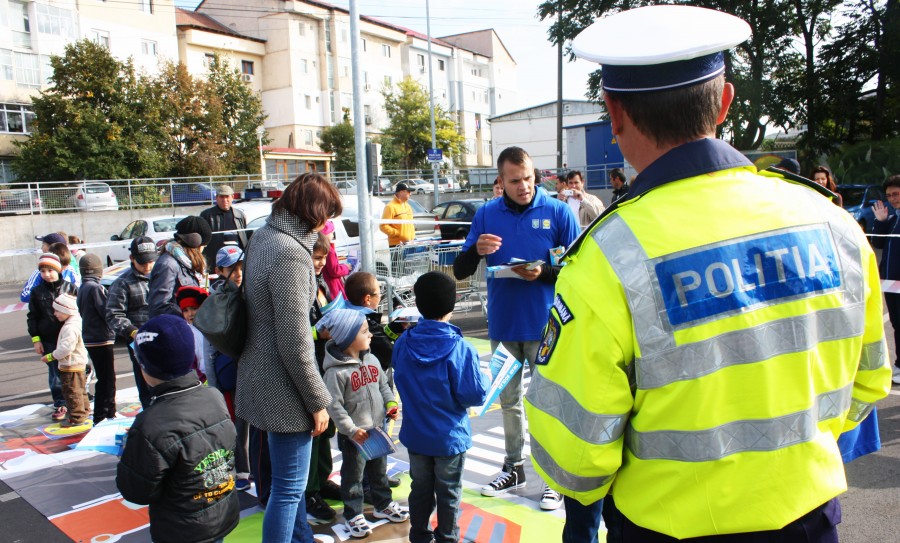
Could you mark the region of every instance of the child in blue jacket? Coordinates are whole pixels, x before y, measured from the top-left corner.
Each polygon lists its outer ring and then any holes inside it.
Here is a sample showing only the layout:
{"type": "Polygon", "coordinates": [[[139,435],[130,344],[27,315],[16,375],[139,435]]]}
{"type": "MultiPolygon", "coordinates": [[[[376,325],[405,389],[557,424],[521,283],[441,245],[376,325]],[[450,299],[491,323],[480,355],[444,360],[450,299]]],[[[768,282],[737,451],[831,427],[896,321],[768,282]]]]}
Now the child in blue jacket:
{"type": "Polygon", "coordinates": [[[428,272],[419,278],[414,287],[416,306],[423,317],[415,327],[407,331],[397,339],[393,352],[394,378],[404,406],[404,422],[400,431],[400,440],[408,450],[411,476],[409,542],[414,543],[459,541],[458,521],[465,453],[472,445],[471,429],[466,408],[483,405],[490,383],[488,377],[480,371],[479,359],[475,348],[463,339],[459,328],[449,323],[456,299],[456,283],[447,275],[440,272],[428,272]],[[433,531],[429,519],[437,506],[437,526],[433,531]]]}

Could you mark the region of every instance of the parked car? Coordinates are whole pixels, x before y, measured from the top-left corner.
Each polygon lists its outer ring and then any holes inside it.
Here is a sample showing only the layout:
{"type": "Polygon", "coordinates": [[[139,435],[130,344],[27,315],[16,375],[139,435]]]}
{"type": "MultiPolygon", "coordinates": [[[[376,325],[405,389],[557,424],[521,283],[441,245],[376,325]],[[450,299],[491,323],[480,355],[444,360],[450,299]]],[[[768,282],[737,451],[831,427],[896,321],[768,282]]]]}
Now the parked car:
{"type": "Polygon", "coordinates": [[[488,200],[472,198],[472,199],[455,200],[441,203],[432,210],[432,214],[436,221],[452,221],[459,225],[438,225],[442,240],[454,240],[465,239],[469,232],[471,224],[477,210],[485,204],[488,200]]]}
{"type": "Polygon", "coordinates": [[[443,176],[438,178],[439,184],[439,188],[440,192],[457,192],[461,190],[460,185],[457,181],[454,176],[450,175],[448,176],[443,176]]]}
{"type": "Polygon", "coordinates": [[[116,195],[108,184],[100,182],[86,182],[79,185],[75,193],[71,198],[71,206],[80,211],[118,210],[118,204],[116,195]]]}
{"type": "Polygon", "coordinates": [[[263,181],[250,182],[240,195],[241,199],[248,201],[261,198],[272,199],[280,198],[286,188],[285,184],[278,180],[267,180],[263,181]]]}
{"type": "Polygon", "coordinates": [[[107,259],[107,263],[111,265],[116,262],[129,260],[131,242],[135,238],[142,236],[150,237],[155,242],[171,239],[175,233],[177,223],[186,216],[182,215],[174,216],[172,215],[141,218],[133,221],[126,226],[120,234],[111,236],[110,241],[122,241],[122,244],[109,247],[107,259]]]}
{"type": "Polygon", "coordinates": [[[373,193],[377,195],[385,195],[393,193],[393,185],[389,177],[381,176],[377,178],[373,188],[373,193]]]}
{"type": "Polygon", "coordinates": [[[172,185],[171,202],[175,205],[182,205],[186,206],[193,205],[202,205],[206,204],[211,205],[215,202],[216,192],[213,187],[205,183],[177,183],[172,185]]]}
{"type": "Polygon", "coordinates": [[[434,220],[434,215],[418,202],[410,198],[408,202],[413,211],[413,220],[424,222],[415,224],[416,239],[424,239],[436,237],[436,225],[433,224],[434,220]]]}
{"type": "Polygon", "coordinates": [[[878,185],[850,184],[851,185],[843,184],[836,188],[841,195],[844,209],[853,216],[865,233],[873,233],[875,220],[873,206],[875,201],[882,201],[890,209],[882,187],[878,185]]]}
{"type": "Polygon", "coordinates": [[[403,181],[409,186],[411,192],[417,194],[433,193],[434,189],[434,184],[419,178],[414,178],[403,181]]]}
{"type": "Polygon", "coordinates": [[[127,260],[122,262],[118,262],[110,265],[103,270],[103,274],[99,282],[108,289],[121,275],[131,267],[131,262],[127,260]]]}
{"type": "Polygon", "coordinates": [[[341,194],[346,194],[355,193],[357,189],[356,180],[336,180],[332,182],[341,194]]]}
{"type": "Polygon", "coordinates": [[[0,214],[7,215],[21,214],[42,213],[43,209],[42,201],[37,192],[29,189],[11,189],[0,191],[0,214]]]}

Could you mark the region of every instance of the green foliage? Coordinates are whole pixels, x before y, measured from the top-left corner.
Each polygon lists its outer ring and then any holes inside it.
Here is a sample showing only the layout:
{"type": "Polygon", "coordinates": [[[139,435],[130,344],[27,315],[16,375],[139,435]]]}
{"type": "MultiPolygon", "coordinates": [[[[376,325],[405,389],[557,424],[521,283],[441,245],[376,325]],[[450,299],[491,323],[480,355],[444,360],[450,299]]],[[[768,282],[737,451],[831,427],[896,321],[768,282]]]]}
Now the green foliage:
{"type": "Polygon", "coordinates": [[[323,151],[335,153],[336,157],[333,166],[334,171],[355,171],[356,167],[355,154],[355,134],[353,126],[346,117],[343,122],[334,126],[324,128],[321,133],[320,138],[320,146],[323,151]]]}
{"type": "Polygon", "coordinates": [[[212,60],[208,79],[194,79],[181,64],[165,64],[157,77],[137,76],[130,61],[122,62],[112,57],[107,49],[88,40],[82,40],[66,47],[64,56],[50,58],[53,69],[52,87],[33,100],[35,118],[31,139],[16,144],[21,152],[12,165],[20,178],[37,181],[51,180],[106,179],[204,175],[259,172],[259,165],[256,130],[264,121],[260,99],[240,80],[240,75],[217,57],[212,60]]]}
{"type": "Polygon", "coordinates": [[[852,184],[882,184],[889,175],[900,174],[900,139],[865,142],[848,145],[829,156],[827,161],[832,167],[833,172],[839,183],[852,184]]]}
{"type": "MultiPolygon", "coordinates": [[[[390,124],[382,136],[382,161],[385,169],[397,169],[410,170],[426,167],[427,149],[431,148],[431,139],[429,105],[429,98],[425,88],[410,77],[397,84],[396,89],[386,87],[382,92],[390,124]]],[[[461,157],[465,149],[465,139],[457,130],[455,124],[440,106],[434,108],[436,141],[438,148],[443,150],[444,156],[456,161],[461,157]]]]}

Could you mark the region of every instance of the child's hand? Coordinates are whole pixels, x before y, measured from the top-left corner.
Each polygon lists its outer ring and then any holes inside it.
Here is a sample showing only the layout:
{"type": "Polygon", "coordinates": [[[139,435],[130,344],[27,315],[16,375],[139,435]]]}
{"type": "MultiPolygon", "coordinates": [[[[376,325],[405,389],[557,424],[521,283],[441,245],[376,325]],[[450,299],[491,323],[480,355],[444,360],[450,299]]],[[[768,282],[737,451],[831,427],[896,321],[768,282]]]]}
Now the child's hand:
{"type": "Polygon", "coordinates": [[[322,329],[318,331],[318,338],[321,340],[327,340],[332,338],[328,329],[322,328],[322,329]]]}
{"type": "Polygon", "coordinates": [[[44,356],[44,351],[42,343],[39,341],[33,344],[35,352],[40,356],[44,356]]]}
{"type": "Polygon", "coordinates": [[[49,354],[41,357],[41,361],[45,363],[51,363],[50,356],[49,354]]]}
{"type": "Polygon", "coordinates": [[[388,418],[392,420],[397,420],[397,419],[399,415],[399,407],[395,406],[389,409],[386,413],[387,418],[388,418]]]}
{"type": "Polygon", "coordinates": [[[367,432],[362,429],[358,429],[351,437],[355,442],[359,444],[363,444],[367,440],[369,436],[367,432]]]}

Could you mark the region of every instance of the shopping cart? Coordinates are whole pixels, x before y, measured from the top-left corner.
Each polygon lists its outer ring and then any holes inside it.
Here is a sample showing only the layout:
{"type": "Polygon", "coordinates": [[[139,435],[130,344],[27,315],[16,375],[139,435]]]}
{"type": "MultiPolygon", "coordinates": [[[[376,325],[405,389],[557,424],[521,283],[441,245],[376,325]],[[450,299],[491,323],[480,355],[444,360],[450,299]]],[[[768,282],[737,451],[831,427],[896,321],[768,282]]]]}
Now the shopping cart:
{"type": "Polygon", "coordinates": [[[390,247],[387,260],[391,263],[387,270],[380,270],[380,274],[375,275],[382,285],[383,291],[381,308],[386,314],[398,306],[414,306],[414,296],[413,287],[418,277],[427,272],[431,269],[431,242],[413,242],[390,247]]]}
{"type": "MultiPolygon", "coordinates": [[[[478,302],[484,315],[486,316],[486,288],[485,259],[481,259],[476,272],[467,278],[456,280],[456,302],[454,311],[458,313],[466,312],[472,309],[473,304],[466,303],[474,296],[478,302]]],[[[443,272],[454,278],[453,263],[462,250],[463,242],[439,243],[431,247],[431,269],[443,272]]]]}

